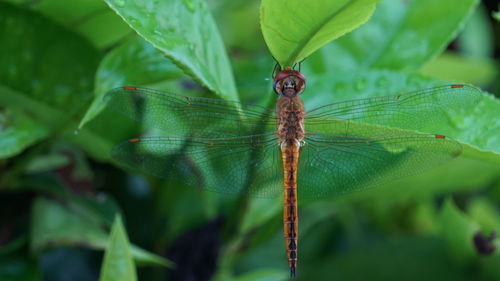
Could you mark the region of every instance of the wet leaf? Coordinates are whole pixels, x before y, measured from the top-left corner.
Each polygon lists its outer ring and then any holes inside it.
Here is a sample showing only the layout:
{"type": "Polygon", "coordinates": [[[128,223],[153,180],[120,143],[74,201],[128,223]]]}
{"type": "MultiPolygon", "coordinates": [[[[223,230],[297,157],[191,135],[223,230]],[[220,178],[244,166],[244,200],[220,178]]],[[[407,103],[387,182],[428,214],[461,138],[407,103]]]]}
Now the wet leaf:
{"type": "Polygon", "coordinates": [[[79,126],[81,128],[103,110],[105,105],[102,99],[106,92],[116,87],[131,85],[139,85],[144,86],[176,79],[183,77],[182,71],[164,57],[164,55],[150,44],[139,37],[130,40],[109,52],[99,65],[96,75],[93,103],[87,111],[79,126]]]}
{"type": "Polygon", "coordinates": [[[283,67],[290,66],[302,60],[321,47],[331,41],[351,31],[368,20],[375,9],[375,4],[379,0],[354,0],[324,1],[276,0],[263,0],[260,11],[261,17],[261,27],[264,38],[272,55],[283,67]]]}
{"type": "Polygon", "coordinates": [[[127,235],[120,217],[117,216],[113,225],[107,248],[106,248],[99,281],[133,281],[137,280],[137,275],[131,253],[127,235]]]}
{"type": "Polygon", "coordinates": [[[33,9],[60,24],[83,36],[90,41],[95,46],[102,49],[111,46],[116,43],[127,35],[133,32],[113,11],[109,10],[103,1],[76,0],[72,1],[70,6],[65,1],[54,0],[47,0],[34,3],[30,3],[33,9]]]}
{"type": "Polygon", "coordinates": [[[92,75],[97,65],[98,55],[95,49],[79,36],[65,30],[56,24],[34,13],[1,3],[1,16],[0,26],[6,31],[1,33],[1,41],[5,42],[1,46],[0,58],[2,62],[0,69],[0,74],[3,78],[1,85],[23,93],[26,97],[57,108],[64,108],[68,115],[82,109],[91,100],[88,91],[92,85],[93,79],[92,75]],[[79,97],[79,103],[73,104],[75,97],[79,97]],[[23,41],[13,40],[22,35],[23,41]],[[71,65],[71,72],[63,70],[71,65]]]}
{"type": "Polygon", "coordinates": [[[382,186],[356,193],[349,194],[340,198],[349,202],[365,201],[384,209],[388,209],[389,214],[393,215],[393,208],[399,204],[412,204],[416,201],[421,200],[433,200],[432,198],[453,192],[473,192],[480,189],[495,180],[500,172],[500,166],[498,162],[491,161],[488,158],[479,160],[471,159],[475,157],[466,157],[463,155],[443,165],[434,168],[424,173],[404,178],[387,183],[382,186]]]}
{"type": "Polygon", "coordinates": [[[330,70],[333,75],[339,72],[351,71],[360,67],[367,68],[386,68],[410,71],[417,70],[435,56],[442,52],[463,26],[477,5],[478,0],[466,0],[462,1],[446,0],[437,2],[432,0],[389,0],[380,2],[372,18],[365,24],[355,31],[333,42],[316,54],[317,58],[311,59],[323,62],[322,69],[330,70]]]}
{"type": "Polygon", "coordinates": [[[193,78],[221,97],[226,99],[237,100],[238,98],[230,63],[221,38],[215,22],[204,1],[200,0],[170,1],[159,1],[147,0],[143,1],[125,0],[106,0],[109,6],[114,10],[140,35],[158,49],[193,78]]]}
{"type": "Polygon", "coordinates": [[[56,132],[73,142],[77,143],[97,158],[104,158],[111,146],[106,139],[89,130],[78,135],[74,134],[79,116],[92,99],[90,93],[93,82],[93,77],[99,57],[98,53],[86,40],[39,15],[4,3],[0,3],[0,28],[5,31],[0,34],[0,41],[4,42],[0,47],[0,76],[2,80],[0,84],[0,105],[21,111],[28,115],[39,125],[51,132],[56,132]],[[69,67],[72,71],[66,71],[69,67]]]}
{"type": "Polygon", "coordinates": [[[21,0],[6,0],[3,2],[9,2],[24,8],[27,8],[43,15],[72,31],[81,35],[91,42],[96,47],[102,49],[109,47],[121,40],[126,36],[133,33],[132,29],[115,13],[109,9],[103,1],[95,0],[78,0],[72,1],[70,6],[65,1],[53,0],[39,1],[21,0]]]}
{"type": "MultiPolygon", "coordinates": [[[[433,114],[422,109],[415,113],[424,122],[419,124],[415,123],[409,123],[398,128],[409,130],[415,130],[426,133],[446,135],[464,144],[464,156],[483,160],[494,163],[500,163],[500,140],[497,133],[500,128],[500,117],[495,112],[500,112],[500,101],[492,95],[475,88],[470,88],[470,94],[463,95],[463,101],[458,96],[455,100],[441,101],[448,104],[444,110],[445,114],[433,114]]],[[[339,73],[333,80],[328,74],[311,76],[308,80],[308,88],[302,95],[306,105],[306,110],[332,102],[337,102],[357,98],[365,98],[398,94],[450,84],[451,83],[432,79],[418,75],[386,70],[366,70],[360,73],[339,73]]],[[[386,120],[373,123],[385,126],[391,126],[386,120]]]]}
{"type": "MultiPolygon", "coordinates": [[[[39,251],[48,247],[60,246],[73,247],[83,246],[94,249],[105,249],[108,245],[108,234],[104,229],[109,226],[105,217],[98,210],[87,203],[77,202],[75,199],[66,201],[64,206],[58,202],[52,200],[41,198],[37,198],[33,206],[32,219],[31,246],[34,251],[39,251]]],[[[131,245],[130,250],[137,264],[148,264],[166,266],[171,266],[170,262],[160,257],[135,246],[131,245]]]]}

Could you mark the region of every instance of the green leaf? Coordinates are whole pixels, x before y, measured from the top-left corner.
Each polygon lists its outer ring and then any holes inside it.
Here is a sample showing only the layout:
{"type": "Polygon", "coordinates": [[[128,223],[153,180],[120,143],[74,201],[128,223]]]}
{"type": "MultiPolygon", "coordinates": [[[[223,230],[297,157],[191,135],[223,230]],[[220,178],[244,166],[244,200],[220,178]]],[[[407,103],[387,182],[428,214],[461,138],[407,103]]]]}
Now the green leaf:
{"type": "Polygon", "coordinates": [[[488,198],[475,198],[468,204],[467,208],[467,212],[471,218],[475,221],[481,226],[481,230],[486,233],[490,233],[499,229],[500,229],[500,217],[496,208],[495,204],[488,198]]]}
{"type": "Polygon", "coordinates": [[[457,34],[477,5],[478,0],[466,0],[462,1],[446,0],[437,2],[432,0],[413,0],[409,1],[391,0],[381,1],[373,16],[365,25],[353,32],[328,45],[325,49],[317,54],[318,58],[311,58],[311,60],[323,61],[323,69],[333,69],[335,74],[339,71],[353,70],[362,67],[367,68],[371,67],[407,70],[417,70],[428,61],[440,53],[457,34]]]}
{"type": "Polygon", "coordinates": [[[375,9],[375,4],[379,0],[348,0],[326,1],[275,0],[263,0],[260,8],[262,33],[270,51],[274,57],[283,67],[290,66],[302,60],[327,43],[351,31],[368,20],[375,9]]]}
{"type": "Polygon", "coordinates": [[[445,164],[418,175],[403,178],[386,184],[381,188],[375,188],[362,193],[350,194],[349,197],[360,198],[368,202],[372,202],[376,201],[378,205],[383,205],[391,207],[398,202],[403,202],[403,204],[417,200],[431,200],[437,196],[448,193],[455,192],[464,192],[477,190],[492,182],[500,172],[500,165],[496,162],[491,163],[482,159],[476,160],[463,155],[445,164]]]}
{"type": "Polygon", "coordinates": [[[492,12],[492,16],[498,21],[500,22],[500,4],[498,8],[499,10],[495,12],[492,12]]]}
{"type": "Polygon", "coordinates": [[[14,255],[0,256],[0,280],[5,281],[37,281],[42,280],[40,267],[39,265],[39,261],[31,257],[27,257],[19,254],[14,255]]]}
{"type": "MultiPolygon", "coordinates": [[[[92,206],[91,202],[79,202],[74,198],[70,197],[65,200],[64,206],[60,203],[52,200],[41,198],[37,198],[33,206],[31,226],[31,246],[33,251],[39,251],[48,247],[59,246],[73,247],[80,246],[85,246],[94,249],[105,249],[108,245],[108,235],[103,229],[108,226],[107,219],[99,212],[97,208],[92,206]]],[[[166,266],[172,266],[172,263],[158,256],[132,245],[131,248],[131,253],[138,264],[148,264],[166,266]]]]}
{"type": "Polygon", "coordinates": [[[96,75],[94,93],[95,98],[91,106],[87,111],[80,123],[79,128],[81,128],[103,110],[105,105],[102,100],[105,93],[113,88],[128,85],[139,85],[144,86],[167,81],[183,77],[182,71],[169,61],[156,49],[149,43],[137,37],[110,51],[99,65],[96,75]]]}
{"type": "Polygon", "coordinates": [[[130,249],[131,253],[134,259],[134,260],[138,266],[144,265],[148,265],[163,266],[169,268],[174,268],[175,264],[169,260],[166,259],[160,256],[145,250],[141,248],[131,244],[130,249]]]}
{"type": "Polygon", "coordinates": [[[477,224],[460,211],[455,205],[451,199],[446,200],[439,217],[442,227],[442,235],[446,240],[453,254],[453,258],[459,261],[466,261],[475,257],[475,251],[473,247],[473,236],[479,229],[477,224]]]}
{"type": "Polygon", "coordinates": [[[99,224],[96,224],[87,218],[83,218],[71,208],[66,208],[53,201],[42,198],[38,198],[33,205],[32,220],[31,244],[32,250],[37,251],[50,245],[73,246],[82,243],[91,247],[99,247],[102,242],[106,240],[107,236],[106,232],[101,228],[99,224]]]}
{"type": "Polygon", "coordinates": [[[90,100],[88,92],[92,85],[93,79],[92,75],[97,65],[98,55],[95,49],[82,38],[60,27],[35,13],[23,10],[0,2],[0,27],[5,31],[0,34],[0,39],[3,43],[0,47],[0,59],[2,63],[0,69],[1,85],[24,93],[28,97],[58,108],[64,108],[66,113],[70,116],[85,107],[90,100]],[[63,71],[70,66],[72,71],[63,71]],[[79,103],[73,103],[77,98],[79,103]],[[16,40],[22,36],[23,40],[16,40]]]}
{"type": "MultiPolygon", "coordinates": [[[[207,2],[218,25],[227,48],[229,50],[240,52],[255,51],[260,52],[264,55],[263,51],[265,47],[265,43],[262,39],[262,35],[258,19],[259,17],[259,11],[260,1],[249,1],[219,0],[213,1],[209,0],[207,2]]],[[[238,55],[230,57],[234,66],[234,62],[238,60],[238,55]]],[[[233,73],[237,74],[236,69],[233,73]]],[[[238,84],[238,91],[240,89],[238,84]]],[[[244,59],[248,61],[252,60],[244,59]]],[[[267,66],[272,65],[272,63],[267,66]]]]}
{"type": "Polygon", "coordinates": [[[289,272],[285,271],[286,270],[268,269],[259,269],[239,276],[232,280],[237,281],[273,281],[288,280],[289,278],[289,272]]]}
{"type": "Polygon", "coordinates": [[[121,218],[117,216],[113,225],[107,248],[104,257],[99,280],[102,281],[133,281],[137,280],[137,275],[134,263],[131,254],[129,242],[121,218]]]}
{"type": "Polygon", "coordinates": [[[457,39],[457,47],[465,56],[478,59],[490,59],[493,55],[493,47],[494,45],[493,40],[494,36],[489,16],[484,6],[485,5],[479,5],[466,24],[463,30],[459,35],[457,39]]]}
{"type": "Polygon", "coordinates": [[[114,10],[140,35],[163,53],[196,80],[221,97],[227,99],[237,100],[238,98],[230,63],[217,27],[204,1],[200,0],[170,1],[162,1],[146,0],[142,1],[126,0],[106,0],[109,6],[114,10]]]}
{"type": "MultiPolygon", "coordinates": [[[[100,49],[105,49],[113,46],[123,40],[133,32],[128,25],[123,22],[121,18],[117,16],[114,12],[105,7],[105,13],[101,10],[97,11],[92,14],[82,18],[78,19],[76,28],[79,33],[92,42],[93,45],[100,49]]],[[[73,5],[67,5],[64,1],[64,5],[71,7],[73,5]]],[[[103,3],[100,0],[96,2],[103,3]]]]}
{"type": "Polygon", "coordinates": [[[486,85],[493,81],[498,72],[497,66],[493,60],[470,57],[459,55],[449,52],[447,52],[435,58],[423,66],[419,72],[421,74],[443,80],[454,81],[465,83],[471,83],[477,85],[486,85]]]}
{"type": "Polygon", "coordinates": [[[36,122],[51,132],[61,134],[66,138],[80,145],[97,158],[104,158],[112,144],[89,130],[78,135],[74,134],[81,111],[89,104],[91,97],[90,92],[93,82],[93,76],[99,57],[97,51],[81,37],[64,29],[56,24],[37,14],[2,3],[0,3],[0,28],[5,31],[0,34],[0,41],[4,43],[0,47],[0,75],[2,79],[0,83],[0,106],[14,108],[27,114],[36,122]],[[69,66],[72,71],[65,71],[69,66]]]}
{"type": "Polygon", "coordinates": [[[282,212],[282,198],[278,197],[273,199],[255,198],[251,198],[248,208],[245,213],[244,219],[241,223],[241,231],[246,232],[252,229],[261,225],[281,212],[282,212]]]}
{"type": "Polygon", "coordinates": [[[106,159],[111,148],[116,143],[90,130],[79,131],[75,131],[78,124],[75,116],[68,117],[68,113],[61,108],[48,105],[41,101],[36,97],[32,97],[28,94],[16,91],[10,88],[4,87],[0,83],[0,105],[6,106],[19,109],[33,116],[40,125],[49,130],[62,130],[61,134],[65,138],[79,145],[86,150],[89,154],[98,159],[106,159]],[[65,124],[60,124],[62,122],[65,124]]]}
{"type": "MultiPolygon", "coordinates": [[[[365,240],[346,251],[336,251],[340,253],[312,260],[301,259],[303,263],[299,263],[299,271],[298,276],[307,276],[307,280],[359,280],[382,281],[404,281],[441,280],[470,281],[469,268],[460,266],[450,261],[442,242],[438,238],[407,235],[398,235],[397,239],[392,238],[396,234],[384,228],[385,238],[365,240]],[[323,278],[328,275],[328,279],[323,278]]],[[[322,253],[329,251],[324,247],[322,253]]],[[[374,233],[370,231],[368,235],[374,233]]]]}
{"type": "Polygon", "coordinates": [[[32,159],[29,164],[26,168],[26,172],[31,174],[36,173],[52,171],[59,168],[69,165],[71,160],[68,155],[64,155],[61,151],[57,153],[53,153],[46,155],[40,155],[32,159]]]}
{"type": "Polygon", "coordinates": [[[54,0],[46,0],[37,2],[22,0],[8,0],[8,2],[30,8],[35,11],[83,36],[90,41],[95,46],[101,49],[111,46],[132,32],[129,26],[122,21],[120,17],[116,15],[113,11],[109,10],[107,6],[103,1],[95,0],[73,0],[69,6],[66,1],[54,0]]]}
{"type": "Polygon", "coordinates": [[[11,110],[5,110],[4,112],[0,111],[0,159],[11,157],[19,153],[31,145],[44,138],[48,135],[48,130],[34,121],[34,120],[22,113],[11,110]]]}

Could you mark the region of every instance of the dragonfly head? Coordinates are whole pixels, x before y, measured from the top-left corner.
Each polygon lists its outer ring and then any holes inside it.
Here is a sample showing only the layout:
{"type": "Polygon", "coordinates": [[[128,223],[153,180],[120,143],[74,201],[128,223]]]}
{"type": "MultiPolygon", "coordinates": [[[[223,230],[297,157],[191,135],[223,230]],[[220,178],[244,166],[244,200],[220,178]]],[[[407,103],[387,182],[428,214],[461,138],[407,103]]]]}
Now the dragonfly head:
{"type": "Polygon", "coordinates": [[[277,73],[274,77],[274,89],[277,94],[281,96],[292,97],[298,96],[304,91],[306,78],[303,74],[289,67],[288,67],[283,70],[277,73]]]}

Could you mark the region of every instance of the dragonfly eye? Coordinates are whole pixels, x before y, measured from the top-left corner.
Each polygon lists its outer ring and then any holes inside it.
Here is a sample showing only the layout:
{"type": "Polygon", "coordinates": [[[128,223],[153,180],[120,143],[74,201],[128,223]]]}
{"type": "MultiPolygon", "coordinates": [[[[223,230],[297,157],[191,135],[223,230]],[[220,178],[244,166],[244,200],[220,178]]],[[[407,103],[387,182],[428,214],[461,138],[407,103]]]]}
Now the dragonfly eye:
{"type": "Polygon", "coordinates": [[[274,78],[274,89],[277,94],[289,97],[297,96],[301,94],[305,88],[305,77],[300,72],[290,69],[286,69],[279,72],[274,78]]]}

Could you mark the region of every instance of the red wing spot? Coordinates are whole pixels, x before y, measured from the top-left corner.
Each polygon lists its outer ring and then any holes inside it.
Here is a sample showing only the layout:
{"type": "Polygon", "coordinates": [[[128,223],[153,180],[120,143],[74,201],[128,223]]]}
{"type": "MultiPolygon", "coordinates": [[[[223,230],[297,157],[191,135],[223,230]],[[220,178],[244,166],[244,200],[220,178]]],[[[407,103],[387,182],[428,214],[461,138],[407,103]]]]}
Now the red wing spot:
{"type": "Polygon", "coordinates": [[[124,90],[129,90],[134,91],[132,90],[137,90],[137,87],[127,86],[123,87],[124,90]]]}
{"type": "Polygon", "coordinates": [[[460,88],[464,87],[464,85],[458,84],[454,85],[451,85],[451,88],[460,88]]]}
{"type": "Polygon", "coordinates": [[[435,138],[438,139],[445,139],[446,137],[442,135],[435,135],[435,138]]]}
{"type": "Polygon", "coordinates": [[[136,138],[128,140],[128,142],[133,143],[142,141],[138,138],[136,138]]]}

